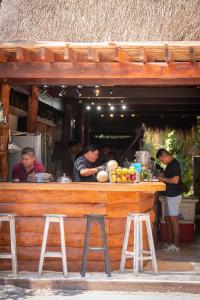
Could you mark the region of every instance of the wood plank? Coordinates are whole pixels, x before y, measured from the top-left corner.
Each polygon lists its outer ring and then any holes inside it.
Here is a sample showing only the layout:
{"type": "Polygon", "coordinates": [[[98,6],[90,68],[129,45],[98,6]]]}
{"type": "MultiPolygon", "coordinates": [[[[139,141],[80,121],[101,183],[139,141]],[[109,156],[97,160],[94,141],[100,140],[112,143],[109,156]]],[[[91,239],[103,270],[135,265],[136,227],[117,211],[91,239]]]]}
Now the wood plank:
{"type": "Polygon", "coordinates": [[[30,133],[36,133],[37,125],[38,108],[38,104],[39,88],[35,86],[32,87],[32,93],[30,97],[29,95],[28,103],[28,107],[27,124],[27,131],[30,133]]]}
{"type": "Polygon", "coordinates": [[[139,58],[143,63],[144,64],[145,64],[149,61],[148,60],[147,54],[144,48],[141,48],[139,56],[139,58]]]}
{"type": "Polygon", "coordinates": [[[189,51],[190,62],[193,63],[196,61],[195,56],[194,48],[192,46],[191,48],[190,46],[189,51]]]}
{"type": "Polygon", "coordinates": [[[171,63],[172,61],[172,59],[171,54],[169,50],[168,45],[165,45],[164,50],[164,54],[166,63],[171,63]]]}
{"type": "Polygon", "coordinates": [[[81,217],[87,214],[106,214],[106,205],[102,203],[98,204],[81,204],[77,205],[76,203],[68,204],[51,204],[51,203],[47,205],[43,203],[21,203],[20,207],[17,203],[0,203],[0,211],[3,213],[11,212],[9,213],[15,213],[19,216],[27,216],[31,217],[34,216],[42,216],[45,214],[64,214],[71,217],[75,216],[77,217],[81,217]]]}

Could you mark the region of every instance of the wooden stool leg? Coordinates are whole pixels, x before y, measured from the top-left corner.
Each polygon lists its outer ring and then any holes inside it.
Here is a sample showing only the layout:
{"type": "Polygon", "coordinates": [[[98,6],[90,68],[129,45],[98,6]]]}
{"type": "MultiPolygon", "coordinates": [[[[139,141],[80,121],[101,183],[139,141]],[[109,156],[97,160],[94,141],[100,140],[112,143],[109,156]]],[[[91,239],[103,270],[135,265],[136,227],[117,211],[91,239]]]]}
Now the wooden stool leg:
{"type": "Polygon", "coordinates": [[[138,261],[139,253],[139,221],[137,216],[135,216],[134,219],[134,253],[133,257],[134,261],[134,271],[135,275],[137,275],[139,270],[139,259],[138,261]]]}
{"type": "Polygon", "coordinates": [[[122,252],[121,256],[120,269],[121,274],[124,271],[126,259],[126,253],[128,245],[130,231],[131,221],[129,217],[129,216],[127,217],[126,226],[124,238],[122,252]]]}
{"type": "Polygon", "coordinates": [[[67,277],[68,272],[67,271],[67,266],[66,253],[65,242],[64,229],[64,225],[63,218],[60,218],[60,226],[61,242],[61,248],[62,256],[63,272],[65,277],[67,277]]]}
{"type": "Polygon", "coordinates": [[[154,273],[155,274],[157,274],[158,270],[157,269],[157,264],[155,250],[154,246],[153,237],[151,226],[150,219],[148,215],[146,218],[146,222],[147,232],[149,243],[150,251],[152,259],[152,265],[154,273]]]}
{"type": "Polygon", "coordinates": [[[17,263],[16,246],[16,242],[15,225],[15,218],[13,217],[12,216],[9,222],[10,224],[10,231],[11,243],[11,247],[12,263],[12,272],[15,277],[17,274],[17,263]]]}
{"type": "Polygon", "coordinates": [[[100,225],[102,237],[103,241],[104,253],[105,262],[106,272],[108,276],[108,277],[112,277],[111,276],[110,259],[109,256],[107,240],[105,225],[104,218],[100,219],[100,225]]]}
{"type": "Polygon", "coordinates": [[[46,217],[44,232],[42,246],[40,258],[38,273],[40,277],[41,276],[43,267],[45,252],[47,240],[49,225],[49,221],[46,217]]]}
{"type": "MultiPolygon", "coordinates": [[[[141,218],[139,221],[139,257],[142,258],[143,258],[143,221],[141,218]]],[[[143,269],[143,259],[140,259],[139,262],[139,271],[140,273],[143,269]]]]}
{"type": "Polygon", "coordinates": [[[89,240],[91,224],[91,219],[89,218],[87,218],[86,232],[84,244],[83,255],[82,259],[81,272],[80,272],[82,277],[85,277],[87,261],[88,248],[89,244],[89,240]]]}

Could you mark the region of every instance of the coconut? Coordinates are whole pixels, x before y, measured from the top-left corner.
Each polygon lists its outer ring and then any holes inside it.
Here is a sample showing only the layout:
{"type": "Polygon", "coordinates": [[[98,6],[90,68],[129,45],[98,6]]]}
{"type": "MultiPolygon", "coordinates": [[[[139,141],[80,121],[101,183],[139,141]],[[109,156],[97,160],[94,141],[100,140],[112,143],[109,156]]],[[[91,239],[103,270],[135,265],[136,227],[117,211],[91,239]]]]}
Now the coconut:
{"type": "Polygon", "coordinates": [[[108,161],[107,166],[108,171],[112,171],[116,169],[118,166],[118,165],[117,161],[113,160],[109,160],[111,161],[108,161]]]}
{"type": "Polygon", "coordinates": [[[105,171],[100,171],[99,173],[98,171],[97,178],[98,182],[99,182],[103,183],[108,181],[108,173],[105,171]]]}

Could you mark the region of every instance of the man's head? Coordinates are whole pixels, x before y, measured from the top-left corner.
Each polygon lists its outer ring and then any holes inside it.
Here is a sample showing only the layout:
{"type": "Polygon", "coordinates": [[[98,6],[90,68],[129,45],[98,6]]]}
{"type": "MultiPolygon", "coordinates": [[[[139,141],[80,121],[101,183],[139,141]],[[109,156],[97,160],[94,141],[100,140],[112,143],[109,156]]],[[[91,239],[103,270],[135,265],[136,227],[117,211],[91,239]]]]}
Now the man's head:
{"type": "Polygon", "coordinates": [[[85,157],[86,157],[89,162],[93,163],[97,161],[99,153],[99,150],[97,146],[93,145],[90,145],[86,147],[83,152],[85,157]]]}
{"type": "Polygon", "coordinates": [[[160,160],[162,163],[166,165],[170,163],[172,159],[173,159],[171,155],[166,149],[162,148],[158,150],[156,156],[156,158],[160,160]]]}
{"type": "Polygon", "coordinates": [[[35,156],[35,152],[33,148],[29,147],[25,147],[22,151],[21,156],[21,162],[25,169],[26,168],[32,168],[34,166],[35,156]]]}

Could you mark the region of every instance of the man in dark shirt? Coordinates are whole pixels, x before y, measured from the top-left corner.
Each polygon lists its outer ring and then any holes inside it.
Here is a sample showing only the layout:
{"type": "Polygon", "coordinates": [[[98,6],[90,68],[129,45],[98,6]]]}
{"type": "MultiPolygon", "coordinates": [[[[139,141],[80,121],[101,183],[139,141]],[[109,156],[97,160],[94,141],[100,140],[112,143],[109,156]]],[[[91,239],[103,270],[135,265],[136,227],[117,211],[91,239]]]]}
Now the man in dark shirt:
{"type": "Polygon", "coordinates": [[[158,179],[166,184],[166,188],[164,201],[165,207],[165,220],[167,224],[169,244],[163,251],[172,251],[177,252],[180,250],[178,246],[179,242],[179,225],[178,221],[179,209],[182,198],[180,190],[181,175],[181,171],[180,166],[177,160],[173,158],[173,157],[167,150],[163,149],[159,149],[156,156],[162,163],[166,165],[165,171],[163,176],[158,177],[158,179]]]}
{"type": "Polygon", "coordinates": [[[74,168],[73,181],[78,182],[92,182],[96,181],[96,173],[102,169],[102,167],[97,167],[96,164],[97,158],[98,160],[99,151],[98,147],[94,145],[89,145],[89,146],[85,148],[82,155],[76,159],[75,163],[74,164],[74,168]]]}
{"type": "Polygon", "coordinates": [[[23,149],[21,155],[21,162],[15,165],[12,170],[12,178],[14,182],[18,182],[18,181],[22,182],[26,182],[27,180],[28,175],[29,175],[33,173],[40,173],[45,172],[45,168],[43,164],[36,161],[35,158],[35,152],[33,148],[27,147],[23,149]]]}

